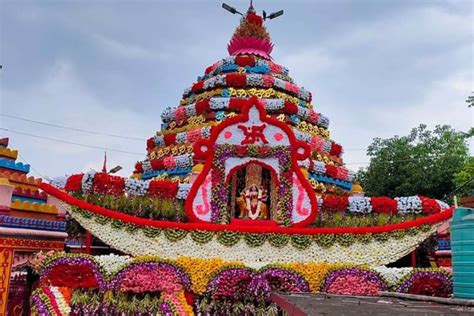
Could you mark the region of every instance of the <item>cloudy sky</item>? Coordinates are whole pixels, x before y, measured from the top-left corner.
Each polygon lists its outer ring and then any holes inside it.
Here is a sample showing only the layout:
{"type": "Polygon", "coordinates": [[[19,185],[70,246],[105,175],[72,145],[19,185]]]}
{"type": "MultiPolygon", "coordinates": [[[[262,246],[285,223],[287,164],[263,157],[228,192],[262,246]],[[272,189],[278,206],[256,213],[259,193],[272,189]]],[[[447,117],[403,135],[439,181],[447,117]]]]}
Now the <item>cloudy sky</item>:
{"type": "MultiPolygon", "coordinates": [[[[123,176],[131,173],[135,161],[145,157],[145,140],[160,129],[160,114],[165,107],[177,105],[184,88],[190,86],[208,65],[227,56],[226,45],[238,23],[238,18],[221,9],[219,1],[14,1],[0,0],[0,65],[0,99],[1,113],[49,123],[135,138],[140,140],[95,135],[50,127],[0,116],[0,127],[11,131],[0,130],[0,134],[10,137],[12,147],[20,149],[21,160],[33,164],[32,174],[53,177],[102,167],[103,150],[38,139],[17,132],[129,152],[108,152],[109,167],[119,164],[124,167],[123,176]]],[[[473,125],[473,111],[467,108],[466,99],[473,87],[473,51],[474,17],[472,1],[365,1],[295,1],[255,0],[255,9],[270,12],[285,9],[283,16],[266,24],[276,46],[272,55],[276,62],[288,67],[296,83],[312,91],[315,108],[330,118],[330,128],[333,139],[345,146],[345,159],[350,169],[356,170],[368,161],[364,151],[373,138],[407,134],[412,127],[425,123],[432,127],[437,124],[448,124],[459,130],[466,130],[473,125]]],[[[244,12],[248,6],[248,1],[227,0],[229,4],[244,12]]]]}

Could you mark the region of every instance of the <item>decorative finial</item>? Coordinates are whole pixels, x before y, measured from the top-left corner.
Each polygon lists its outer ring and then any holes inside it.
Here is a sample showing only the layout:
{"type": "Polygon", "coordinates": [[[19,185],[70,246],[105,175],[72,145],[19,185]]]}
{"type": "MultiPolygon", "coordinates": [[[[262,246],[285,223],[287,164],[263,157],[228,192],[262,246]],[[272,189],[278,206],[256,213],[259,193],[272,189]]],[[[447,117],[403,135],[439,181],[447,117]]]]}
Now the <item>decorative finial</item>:
{"type": "Polygon", "coordinates": [[[250,0],[250,5],[247,11],[247,14],[252,13],[250,14],[255,14],[256,12],[253,6],[253,0],[250,0]]]}

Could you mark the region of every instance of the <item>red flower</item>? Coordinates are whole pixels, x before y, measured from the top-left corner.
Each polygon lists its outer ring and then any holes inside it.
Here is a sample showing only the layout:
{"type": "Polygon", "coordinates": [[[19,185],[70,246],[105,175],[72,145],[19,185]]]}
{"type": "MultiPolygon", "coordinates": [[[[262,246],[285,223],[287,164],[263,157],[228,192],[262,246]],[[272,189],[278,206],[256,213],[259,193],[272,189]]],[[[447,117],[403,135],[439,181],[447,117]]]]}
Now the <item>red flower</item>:
{"type": "Polygon", "coordinates": [[[230,99],[229,108],[231,110],[236,110],[240,111],[245,104],[246,104],[247,100],[245,99],[236,98],[232,98],[230,99]]]}
{"type": "Polygon", "coordinates": [[[149,195],[151,196],[155,196],[163,198],[168,198],[170,199],[175,197],[178,190],[178,182],[171,181],[167,180],[151,180],[149,186],[149,195]]]}
{"type": "Polygon", "coordinates": [[[154,138],[152,137],[148,139],[147,142],[147,149],[153,149],[155,146],[154,138]]]}
{"type": "Polygon", "coordinates": [[[209,99],[204,99],[206,100],[201,100],[197,102],[196,102],[195,106],[196,110],[196,114],[199,115],[210,110],[209,101],[209,99]]]}
{"type": "Polygon", "coordinates": [[[326,175],[332,178],[337,178],[338,170],[338,168],[337,167],[332,165],[326,164],[326,175]]]}
{"type": "Polygon", "coordinates": [[[245,146],[235,146],[235,150],[237,155],[240,157],[245,156],[247,153],[247,147],[245,146]]]}
{"type": "Polygon", "coordinates": [[[106,173],[96,173],[94,177],[92,186],[91,191],[95,193],[104,194],[119,195],[123,193],[125,189],[125,182],[124,178],[117,176],[113,176],[106,173]]]}
{"type": "Polygon", "coordinates": [[[255,64],[255,59],[251,56],[246,56],[240,55],[235,58],[235,62],[238,66],[243,67],[248,66],[253,67],[255,64]]]}
{"type": "Polygon", "coordinates": [[[67,180],[65,185],[65,189],[66,191],[75,192],[80,192],[82,189],[82,182],[83,174],[77,174],[70,176],[67,180]]]}
{"type": "Polygon", "coordinates": [[[191,92],[197,92],[203,90],[204,81],[201,81],[194,83],[191,90],[193,91],[191,92]]]}
{"type": "Polygon", "coordinates": [[[164,141],[166,146],[175,145],[176,143],[176,134],[174,133],[168,133],[164,135],[164,141]]]}
{"type": "Polygon", "coordinates": [[[397,201],[393,199],[386,197],[372,197],[371,200],[372,208],[374,212],[379,213],[385,213],[395,215],[397,212],[397,201]]]}
{"type": "Polygon", "coordinates": [[[330,151],[330,155],[340,157],[340,156],[342,152],[342,146],[336,143],[332,143],[330,151]]]}
{"type": "Polygon", "coordinates": [[[150,161],[152,169],[155,170],[160,170],[164,169],[164,161],[161,159],[155,159],[150,161]]]}
{"type": "Polygon", "coordinates": [[[342,212],[346,211],[349,202],[347,196],[338,196],[328,195],[323,197],[323,205],[322,205],[324,210],[330,212],[342,212]]]}
{"type": "Polygon", "coordinates": [[[295,114],[299,111],[298,110],[297,105],[291,102],[287,101],[285,101],[284,106],[285,112],[290,115],[295,114]]]}
{"type": "Polygon", "coordinates": [[[262,25],[263,23],[263,18],[253,13],[248,13],[246,17],[247,22],[259,25],[262,25]]]}
{"type": "Polygon", "coordinates": [[[142,164],[139,162],[138,161],[135,165],[135,171],[139,173],[143,173],[144,171],[142,164]]]}
{"type": "Polygon", "coordinates": [[[231,74],[227,74],[226,77],[226,84],[231,87],[245,87],[246,85],[246,76],[245,74],[233,73],[231,74]]]}
{"type": "Polygon", "coordinates": [[[195,301],[195,297],[191,292],[185,291],[184,290],[184,294],[187,304],[191,306],[194,306],[195,301]]]}
{"type": "Polygon", "coordinates": [[[207,67],[205,71],[205,74],[208,74],[212,72],[213,70],[213,65],[212,65],[208,67],[207,67]]]}
{"type": "Polygon", "coordinates": [[[433,277],[427,276],[425,277],[421,277],[414,280],[408,291],[409,295],[410,294],[441,297],[450,297],[450,292],[447,288],[446,284],[440,280],[433,277]]]}
{"type": "Polygon", "coordinates": [[[441,210],[441,208],[437,201],[433,199],[428,198],[421,196],[419,196],[420,200],[421,200],[422,204],[423,213],[428,214],[435,214],[440,212],[441,210]]]}
{"type": "Polygon", "coordinates": [[[54,267],[42,281],[43,282],[52,286],[62,287],[79,288],[94,288],[98,287],[98,283],[95,275],[91,268],[85,265],[59,265],[54,267]]]}
{"type": "Polygon", "coordinates": [[[259,147],[258,152],[260,156],[264,157],[270,153],[270,148],[268,147],[259,147]]]}

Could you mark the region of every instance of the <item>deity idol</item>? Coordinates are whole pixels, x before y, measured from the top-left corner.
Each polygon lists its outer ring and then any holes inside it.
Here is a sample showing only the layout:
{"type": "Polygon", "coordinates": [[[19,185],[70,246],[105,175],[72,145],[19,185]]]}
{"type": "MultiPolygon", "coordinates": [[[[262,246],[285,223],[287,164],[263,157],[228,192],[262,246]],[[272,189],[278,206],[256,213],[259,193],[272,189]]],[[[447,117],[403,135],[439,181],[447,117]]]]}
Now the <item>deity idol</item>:
{"type": "Polygon", "coordinates": [[[240,218],[249,218],[253,220],[258,219],[268,219],[268,211],[266,203],[267,195],[266,190],[262,186],[258,187],[254,184],[249,187],[243,190],[240,195],[236,200],[240,210],[240,218]]]}

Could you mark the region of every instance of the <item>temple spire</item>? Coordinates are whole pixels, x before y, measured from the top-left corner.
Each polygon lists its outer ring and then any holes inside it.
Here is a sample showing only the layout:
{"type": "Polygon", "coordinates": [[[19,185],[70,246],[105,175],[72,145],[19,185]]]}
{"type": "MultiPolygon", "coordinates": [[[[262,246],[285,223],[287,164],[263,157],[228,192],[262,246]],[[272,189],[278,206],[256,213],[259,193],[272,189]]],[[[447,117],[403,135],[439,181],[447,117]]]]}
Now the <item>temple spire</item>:
{"type": "Polygon", "coordinates": [[[273,46],[271,42],[270,36],[265,26],[263,17],[257,14],[251,1],[248,9],[245,15],[241,19],[239,25],[235,31],[231,40],[228,45],[228,51],[230,55],[234,55],[250,54],[259,56],[267,59],[271,59],[270,54],[272,52],[273,46]]]}

